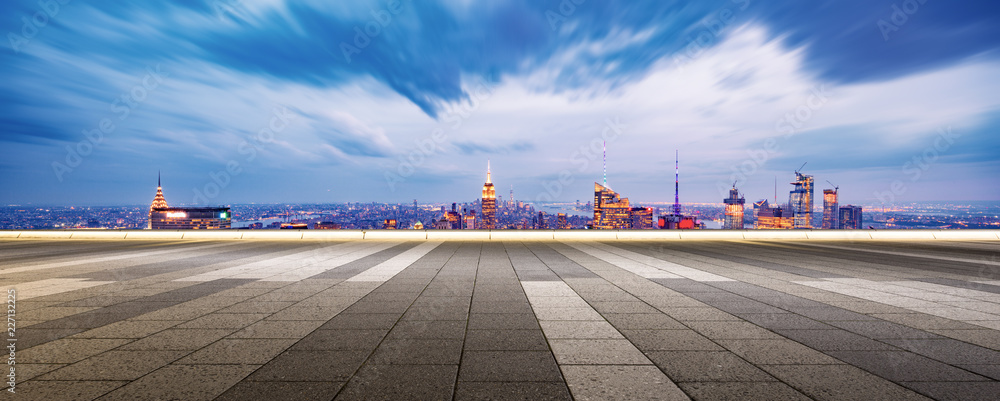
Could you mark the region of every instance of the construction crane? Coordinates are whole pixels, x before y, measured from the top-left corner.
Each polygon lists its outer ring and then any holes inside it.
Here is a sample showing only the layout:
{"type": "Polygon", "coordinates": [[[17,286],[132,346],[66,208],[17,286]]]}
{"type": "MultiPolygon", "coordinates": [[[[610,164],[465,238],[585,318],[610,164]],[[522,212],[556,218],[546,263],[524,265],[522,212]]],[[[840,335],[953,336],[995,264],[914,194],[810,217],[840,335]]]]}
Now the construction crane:
{"type": "Polygon", "coordinates": [[[829,183],[833,186],[834,186],[835,193],[837,193],[840,187],[828,180],[825,181],[829,183]]]}
{"type": "Polygon", "coordinates": [[[795,170],[795,173],[799,173],[799,171],[801,171],[808,162],[805,162],[799,169],[795,170]]]}

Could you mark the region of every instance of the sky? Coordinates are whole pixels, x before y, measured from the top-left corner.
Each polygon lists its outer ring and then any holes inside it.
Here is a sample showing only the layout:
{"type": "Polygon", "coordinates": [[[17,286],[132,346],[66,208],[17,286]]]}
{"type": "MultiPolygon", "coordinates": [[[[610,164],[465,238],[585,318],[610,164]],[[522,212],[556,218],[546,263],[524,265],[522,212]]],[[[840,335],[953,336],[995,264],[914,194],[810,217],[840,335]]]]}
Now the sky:
{"type": "Polygon", "coordinates": [[[603,150],[605,146],[607,185],[635,202],[672,202],[675,158],[679,153],[681,202],[720,202],[734,183],[749,202],[767,197],[787,201],[795,170],[815,176],[817,193],[837,185],[842,203],[885,204],[923,201],[1000,200],[1000,3],[995,1],[775,0],[505,0],[299,0],[193,0],[153,2],[62,0],[9,0],[0,4],[0,32],[6,33],[0,59],[0,204],[93,205],[146,204],[152,200],[160,172],[168,204],[193,204],[371,202],[470,202],[478,197],[489,163],[498,195],[528,201],[592,200],[593,182],[604,182],[603,150]]]}

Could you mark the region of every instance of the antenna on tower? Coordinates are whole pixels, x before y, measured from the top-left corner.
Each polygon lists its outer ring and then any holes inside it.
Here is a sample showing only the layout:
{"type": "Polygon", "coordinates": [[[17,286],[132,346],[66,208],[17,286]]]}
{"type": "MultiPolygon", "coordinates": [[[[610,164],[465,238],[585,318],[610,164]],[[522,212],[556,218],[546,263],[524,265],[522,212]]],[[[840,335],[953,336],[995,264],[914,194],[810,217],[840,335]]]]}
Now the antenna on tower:
{"type": "Polygon", "coordinates": [[[490,159],[488,159],[487,179],[486,181],[487,183],[491,183],[491,174],[490,163],[490,159]]]}
{"type": "Polygon", "coordinates": [[[776,206],[777,204],[777,183],[777,178],[775,175],[774,182],[774,202],[776,206]]]}
{"type": "Polygon", "coordinates": [[[607,189],[607,184],[606,163],[606,141],[604,141],[603,144],[603,184],[607,189]]]}
{"type": "Polygon", "coordinates": [[[679,201],[679,150],[675,150],[675,194],[674,215],[681,215],[681,207],[679,201]]]}
{"type": "Polygon", "coordinates": [[[161,187],[161,174],[159,170],[158,171],[158,187],[161,187]]]}

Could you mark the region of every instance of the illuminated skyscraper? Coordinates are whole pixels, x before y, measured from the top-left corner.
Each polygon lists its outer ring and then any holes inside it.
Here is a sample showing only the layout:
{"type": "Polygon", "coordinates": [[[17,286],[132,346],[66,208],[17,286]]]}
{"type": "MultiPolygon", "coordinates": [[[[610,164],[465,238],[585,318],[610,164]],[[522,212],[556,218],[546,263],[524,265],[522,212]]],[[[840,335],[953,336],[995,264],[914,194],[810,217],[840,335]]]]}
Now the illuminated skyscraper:
{"type": "Polygon", "coordinates": [[[814,193],[814,181],[813,176],[801,174],[797,171],[795,171],[796,179],[792,184],[796,186],[790,193],[790,206],[794,219],[794,228],[812,228],[813,197],[814,193]]]}
{"type": "Polygon", "coordinates": [[[725,207],[724,229],[743,229],[745,199],[739,195],[737,188],[735,186],[730,190],[728,198],[724,199],[725,207]]]}
{"type": "Polygon", "coordinates": [[[152,228],[152,219],[153,213],[155,209],[165,209],[169,207],[165,200],[162,190],[160,174],[158,172],[158,185],[156,194],[153,201],[152,200],[151,207],[149,213],[150,218],[148,223],[147,228],[152,228]]]}
{"type": "Polygon", "coordinates": [[[793,229],[794,221],[793,217],[789,215],[788,211],[778,207],[768,207],[765,202],[763,206],[757,210],[757,220],[755,226],[756,229],[793,229]]]}
{"type": "Polygon", "coordinates": [[[862,207],[850,205],[847,205],[839,208],[840,222],[841,229],[863,229],[862,207]]]}
{"type": "Polygon", "coordinates": [[[824,229],[838,229],[840,225],[840,216],[838,202],[838,189],[827,189],[823,191],[824,195],[824,209],[822,227],[824,229]]]}
{"type": "Polygon", "coordinates": [[[158,175],[158,185],[156,194],[150,207],[148,229],[231,229],[231,219],[232,215],[229,208],[213,208],[209,207],[197,208],[172,208],[168,206],[163,195],[161,183],[158,175]]]}
{"type": "Polygon", "coordinates": [[[491,175],[489,162],[488,160],[487,179],[483,186],[482,191],[481,205],[482,211],[482,219],[480,229],[496,229],[496,198],[495,189],[491,179],[491,175]]]}
{"type": "Polygon", "coordinates": [[[594,212],[593,229],[629,229],[631,225],[631,208],[628,198],[622,198],[615,192],[607,187],[595,182],[594,185],[594,212]]]}
{"type": "Polygon", "coordinates": [[[653,229],[653,208],[643,207],[635,207],[630,209],[631,229],[653,229]]]}
{"type": "Polygon", "coordinates": [[[565,213],[558,213],[557,218],[558,225],[557,229],[570,229],[569,224],[567,220],[567,217],[565,213]]]}

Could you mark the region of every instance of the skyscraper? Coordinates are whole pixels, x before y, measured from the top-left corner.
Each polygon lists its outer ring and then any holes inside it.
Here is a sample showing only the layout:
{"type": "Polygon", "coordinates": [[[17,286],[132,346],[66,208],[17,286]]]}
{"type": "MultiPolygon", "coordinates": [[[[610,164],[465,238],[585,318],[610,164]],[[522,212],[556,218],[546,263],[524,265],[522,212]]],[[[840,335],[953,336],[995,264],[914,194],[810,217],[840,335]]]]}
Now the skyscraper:
{"type": "Polygon", "coordinates": [[[482,219],[480,229],[496,229],[496,197],[494,185],[491,180],[491,174],[489,161],[488,160],[487,176],[486,181],[483,186],[482,191],[481,205],[482,211],[482,219]]]}
{"type": "Polygon", "coordinates": [[[165,200],[162,190],[160,174],[158,172],[158,185],[156,194],[153,201],[152,201],[149,213],[149,221],[147,226],[148,230],[152,228],[153,214],[155,209],[166,209],[169,207],[165,200]]]}
{"type": "Polygon", "coordinates": [[[629,229],[631,225],[631,208],[628,198],[621,198],[619,194],[607,187],[595,182],[594,185],[594,212],[593,229],[629,229]]]}
{"type": "Polygon", "coordinates": [[[730,190],[728,198],[724,199],[725,209],[725,218],[723,228],[726,229],[744,229],[744,211],[745,199],[739,195],[737,188],[735,186],[730,190]]]}
{"type": "Polygon", "coordinates": [[[158,185],[156,194],[150,207],[148,229],[231,229],[231,219],[232,215],[229,208],[215,208],[211,207],[191,208],[172,208],[168,206],[163,195],[161,183],[158,175],[158,185]]]}
{"type": "Polygon", "coordinates": [[[838,189],[827,189],[823,191],[824,195],[824,209],[822,227],[824,229],[838,229],[840,225],[840,216],[838,202],[838,189]]]}
{"type": "Polygon", "coordinates": [[[812,228],[812,213],[813,209],[814,181],[813,176],[801,174],[799,171],[795,171],[796,179],[791,184],[796,186],[790,193],[790,199],[789,201],[794,220],[794,228],[812,228]]]}
{"type": "Polygon", "coordinates": [[[847,205],[839,208],[840,222],[841,229],[863,229],[862,207],[850,205],[847,205]]]}

